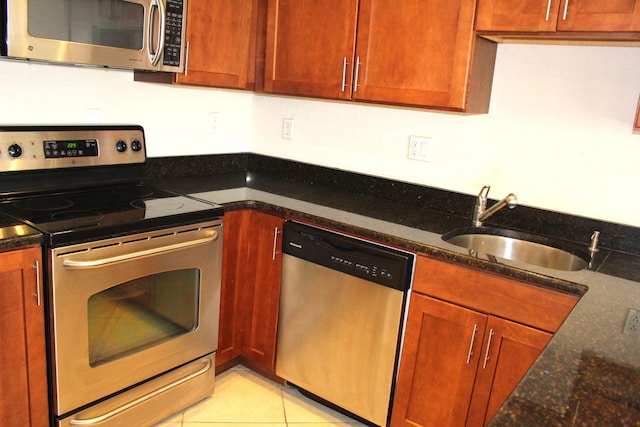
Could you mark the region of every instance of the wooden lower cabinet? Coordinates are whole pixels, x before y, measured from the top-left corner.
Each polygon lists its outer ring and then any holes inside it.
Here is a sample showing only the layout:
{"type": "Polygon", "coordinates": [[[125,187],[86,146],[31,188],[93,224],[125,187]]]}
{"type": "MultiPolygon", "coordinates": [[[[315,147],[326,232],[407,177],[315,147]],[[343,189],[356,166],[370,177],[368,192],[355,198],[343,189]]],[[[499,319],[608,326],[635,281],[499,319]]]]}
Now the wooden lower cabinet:
{"type": "Polygon", "coordinates": [[[409,425],[416,426],[459,426],[465,423],[477,368],[480,358],[480,349],[473,351],[473,344],[482,341],[487,320],[485,316],[479,313],[418,294],[413,294],[410,303],[399,374],[395,394],[391,424],[393,426],[409,425]]]}
{"type": "Polygon", "coordinates": [[[281,250],[283,218],[257,211],[243,210],[225,213],[224,243],[219,340],[219,347],[215,363],[219,366],[241,356],[257,367],[269,372],[275,371],[275,354],[282,256],[281,250]]]}
{"type": "Polygon", "coordinates": [[[242,343],[242,329],[237,326],[239,315],[239,289],[244,264],[243,262],[246,252],[243,248],[242,241],[242,226],[249,222],[250,211],[232,211],[224,215],[222,275],[221,280],[220,309],[218,343],[218,349],[216,355],[216,366],[221,366],[235,359],[241,355],[242,343]]]}
{"type": "Polygon", "coordinates": [[[0,351],[0,426],[29,426],[36,427],[49,425],[49,417],[44,325],[44,302],[42,298],[41,273],[37,265],[41,266],[41,248],[33,248],[0,253],[0,336],[2,340],[0,351]]]}
{"type": "Polygon", "coordinates": [[[425,257],[418,256],[415,268],[413,290],[410,300],[402,353],[392,412],[391,426],[431,426],[438,427],[469,426],[486,426],[537,358],[578,300],[577,296],[530,285],[477,270],[425,257]]]}
{"type": "Polygon", "coordinates": [[[551,339],[552,334],[489,315],[478,370],[466,426],[484,426],[491,420],[551,339]]]}
{"type": "Polygon", "coordinates": [[[551,334],[419,294],[413,294],[411,298],[405,340],[393,410],[391,426],[483,426],[491,419],[551,338],[551,334]]]}

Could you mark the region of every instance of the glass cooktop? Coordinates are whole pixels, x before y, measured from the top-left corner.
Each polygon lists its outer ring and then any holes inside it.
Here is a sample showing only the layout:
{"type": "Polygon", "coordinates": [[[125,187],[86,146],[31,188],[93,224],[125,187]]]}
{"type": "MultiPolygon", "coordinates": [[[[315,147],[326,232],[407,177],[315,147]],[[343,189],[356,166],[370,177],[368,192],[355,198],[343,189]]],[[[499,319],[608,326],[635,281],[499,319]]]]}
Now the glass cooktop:
{"type": "Polygon", "coordinates": [[[223,207],[142,184],[128,184],[101,188],[94,188],[12,198],[0,203],[0,210],[27,223],[44,233],[49,245],[54,246],[111,237],[119,235],[215,219],[223,214],[223,207]]]}

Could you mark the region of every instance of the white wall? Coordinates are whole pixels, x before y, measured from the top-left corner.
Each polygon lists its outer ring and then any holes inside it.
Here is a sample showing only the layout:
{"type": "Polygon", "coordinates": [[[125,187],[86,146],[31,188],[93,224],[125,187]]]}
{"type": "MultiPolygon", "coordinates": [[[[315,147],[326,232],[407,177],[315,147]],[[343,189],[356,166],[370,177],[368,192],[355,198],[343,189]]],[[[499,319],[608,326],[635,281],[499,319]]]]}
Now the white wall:
{"type": "Polygon", "coordinates": [[[137,122],[145,127],[150,157],[249,151],[473,194],[484,184],[492,184],[491,197],[498,198],[511,191],[517,194],[522,204],[640,227],[640,135],[630,132],[640,92],[640,48],[520,45],[499,45],[490,114],[473,116],[422,110],[252,94],[247,92],[168,86],[134,82],[131,72],[124,71],[34,64],[6,60],[0,61],[0,123],[81,123],[98,120],[104,123],[137,122]],[[429,164],[406,159],[409,135],[433,137],[433,159],[429,164]],[[280,138],[283,117],[295,118],[294,141],[280,138]],[[208,130],[209,112],[220,112],[220,132],[211,135],[208,130]],[[91,109],[99,110],[98,118],[91,109]]]}
{"type": "Polygon", "coordinates": [[[42,64],[10,60],[0,60],[0,123],[9,124],[77,124],[98,122],[107,123],[132,123],[144,126],[148,147],[148,155],[153,157],[210,153],[222,153],[245,152],[249,149],[250,139],[249,119],[251,115],[253,94],[249,92],[221,90],[134,82],[132,71],[42,64]],[[211,112],[220,113],[219,132],[209,133],[209,116],[211,112]]]}

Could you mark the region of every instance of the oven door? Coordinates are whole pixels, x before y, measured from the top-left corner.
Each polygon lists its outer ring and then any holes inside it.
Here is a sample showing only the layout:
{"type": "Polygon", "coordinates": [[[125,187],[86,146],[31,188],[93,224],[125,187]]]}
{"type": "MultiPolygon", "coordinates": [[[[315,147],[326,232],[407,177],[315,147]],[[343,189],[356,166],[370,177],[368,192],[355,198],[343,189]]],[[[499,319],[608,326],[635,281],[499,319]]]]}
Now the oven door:
{"type": "Polygon", "coordinates": [[[211,222],[51,249],[51,270],[50,297],[52,313],[52,343],[55,413],[62,415],[215,351],[217,347],[222,247],[222,220],[211,222]]]}

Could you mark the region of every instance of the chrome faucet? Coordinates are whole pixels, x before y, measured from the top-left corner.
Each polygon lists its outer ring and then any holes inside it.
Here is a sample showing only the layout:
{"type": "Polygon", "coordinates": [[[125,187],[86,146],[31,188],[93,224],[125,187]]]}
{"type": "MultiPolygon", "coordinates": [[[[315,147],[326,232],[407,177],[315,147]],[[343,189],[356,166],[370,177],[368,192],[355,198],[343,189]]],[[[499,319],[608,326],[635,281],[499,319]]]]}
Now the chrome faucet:
{"type": "Polygon", "coordinates": [[[473,218],[473,226],[478,227],[482,226],[483,222],[491,216],[506,206],[512,209],[516,207],[518,202],[516,195],[512,193],[509,194],[503,199],[487,209],[487,203],[490,186],[487,185],[483,187],[477,197],[473,218]]]}

